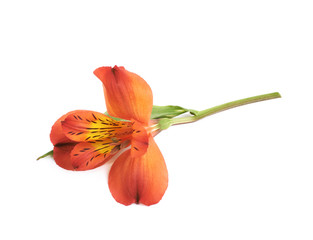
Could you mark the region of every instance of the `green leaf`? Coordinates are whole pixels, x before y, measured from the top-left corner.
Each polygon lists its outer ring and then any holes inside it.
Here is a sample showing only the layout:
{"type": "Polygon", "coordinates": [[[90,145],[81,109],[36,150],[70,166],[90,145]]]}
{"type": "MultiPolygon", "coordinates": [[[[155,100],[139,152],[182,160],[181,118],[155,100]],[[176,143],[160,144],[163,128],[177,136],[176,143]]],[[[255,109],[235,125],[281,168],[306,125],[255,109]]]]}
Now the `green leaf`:
{"type": "Polygon", "coordinates": [[[108,114],[108,112],[103,113],[114,120],[119,121],[128,121],[126,120],[121,118],[113,117],[108,114]]]}
{"type": "Polygon", "coordinates": [[[37,158],[37,160],[39,160],[48,156],[53,156],[53,150],[50,151],[37,158]]]}
{"type": "Polygon", "coordinates": [[[173,118],[187,112],[189,112],[193,115],[197,115],[197,111],[189,109],[185,109],[185,108],[178,106],[168,105],[166,106],[153,106],[151,115],[151,119],[169,118],[173,118]]]}
{"type": "MultiPolygon", "coordinates": [[[[163,106],[156,106],[154,105],[152,109],[151,117],[149,118],[153,119],[168,118],[173,118],[180,115],[188,112],[192,115],[197,115],[198,113],[198,111],[190,109],[188,109],[178,106],[171,105],[163,106]]],[[[110,116],[107,111],[104,114],[117,121],[127,121],[127,120],[115,117],[110,116]]]]}

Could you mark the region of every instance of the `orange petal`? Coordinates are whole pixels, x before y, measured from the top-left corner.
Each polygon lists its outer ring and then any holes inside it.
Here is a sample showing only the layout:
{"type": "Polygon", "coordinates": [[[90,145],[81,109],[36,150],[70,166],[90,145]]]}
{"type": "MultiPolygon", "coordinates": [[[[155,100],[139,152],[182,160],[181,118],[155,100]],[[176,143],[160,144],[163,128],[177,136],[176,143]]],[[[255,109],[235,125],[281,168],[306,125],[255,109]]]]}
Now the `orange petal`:
{"type": "Polygon", "coordinates": [[[90,143],[88,142],[81,142],[83,143],[78,143],[71,152],[71,163],[74,169],[79,171],[84,170],[88,170],[93,169],[102,165],[108,161],[120,148],[120,146],[119,145],[115,146],[105,142],[90,143]]]}
{"type": "Polygon", "coordinates": [[[52,127],[50,135],[50,139],[53,145],[61,144],[66,143],[72,142],[73,141],[68,138],[67,138],[63,132],[61,122],[65,120],[65,119],[68,115],[76,113],[78,114],[82,111],[80,110],[75,110],[77,111],[72,111],[62,116],[56,121],[52,127]]]}
{"type": "Polygon", "coordinates": [[[140,157],[144,154],[146,153],[149,143],[149,138],[148,134],[146,130],[142,124],[136,121],[134,121],[133,128],[133,132],[131,142],[131,156],[136,158],[140,157]]]}
{"type": "Polygon", "coordinates": [[[77,142],[85,142],[102,141],[109,138],[112,143],[117,143],[122,141],[122,140],[130,138],[132,133],[132,123],[125,121],[116,121],[112,119],[106,115],[101,113],[90,111],[81,111],[78,113],[76,112],[72,114],[68,115],[62,123],[63,131],[66,137],[71,140],[77,142]]]}
{"type": "Polygon", "coordinates": [[[71,159],[71,152],[75,146],[75,145],[73,142],[72,144],[68,144],[58,145],[54,147],[53,153],[53,157],[57,165],[67,170],[74,170],[71,159]]]}
{"type": "Polygon", "coordinates": [[[109,187],[112,194],[116,201],[125,205],[129,205],[133,203],[141,203],[145,205],[150,205],[158,203],[164,195],[168,185],[168,177],[166,165],[163,157],[153,138],[149,137],[149,146],[146,153],[139,158],[133,157],[130,155],[131,150],[128,150],[121,155],[114,163],[109,174],[109,187]]]}
{"type": "Polygon", "coordinates": [[[126,70],[122,67],[115,66],[114,68],[108,67],[101,67],[95,70],[94,73],[103,83],[104,87],[105,98],[108,112],[111,116],[129,120],[133,118],[134,119],[143,123],[148,124],[150,117],[152,109],[153,101],[152,92],[150,86],[139,76],[126,70]]]}

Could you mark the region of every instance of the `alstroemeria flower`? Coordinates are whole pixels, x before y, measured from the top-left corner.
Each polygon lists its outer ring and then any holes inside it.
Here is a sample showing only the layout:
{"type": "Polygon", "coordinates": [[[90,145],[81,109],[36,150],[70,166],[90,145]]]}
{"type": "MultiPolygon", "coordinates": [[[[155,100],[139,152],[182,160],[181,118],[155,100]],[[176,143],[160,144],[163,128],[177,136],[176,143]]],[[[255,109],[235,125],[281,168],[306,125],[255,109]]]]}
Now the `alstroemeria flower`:
{"type": "Polygon", "coordinates": [[[150,119],[153,103],[152,91],[147,83],[139,76],[126,70],[122,67],[102,67],[95,70],[94,73],[102,82],[104,87],[104,92],[108,114],[113,117],[124,119],[120,121],[115,120],[104,114],[96,112],[80,110],[71,112],[63,116],[53,125],[50,137],[54,147],[53,156],[57,164],[62,167],[69,170],[86,170],[95,168],[105,163],[110,159],[118,152],[123,149],[125,150],[114,162],[110,171],[108,181],[110,190],[115,200],[125,205],[136,203],[141,203],[147,205],[158,203],[164,195],[168,185],[168,177],[166,165],[163,157],[158,147],[153,138],[155,128],[152,127],[150,119]]]}

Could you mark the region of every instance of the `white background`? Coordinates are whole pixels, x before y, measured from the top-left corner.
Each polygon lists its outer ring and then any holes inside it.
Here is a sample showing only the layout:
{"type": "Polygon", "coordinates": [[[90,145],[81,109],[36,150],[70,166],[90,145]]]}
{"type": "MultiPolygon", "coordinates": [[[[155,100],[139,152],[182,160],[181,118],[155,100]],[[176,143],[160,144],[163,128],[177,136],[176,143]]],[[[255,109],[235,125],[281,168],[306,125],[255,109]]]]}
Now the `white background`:
{"type": "Polygon", "coordinates": [[[170,239],[286,239],[313,239],[313,196],[312,111],[313,17],[312,1],[265,0],[259,1],[94,1],[0,1],[0,58],[1,100],[0,239],[170,239]],[[283,98],[242,107],[218,114],[193,124],[175,126],[157,136],[156,140],[166,160],[169,173],[169,187],[159,204],[149,207],[134,205],[126,207],[115,202],[108,189],[107,178],[110,164],[89,172],[71,172],[59,168],[50,157],[36,162],[38,156],[52,149],[49,139],[50,128],[56,119],[66,112],[77,109],[85,109],[105,112],[105,105],[101,83],[93,74],[95,67],[116,65],[125,67],[143,77],[152,87],[155,105],[175,104],[200,110],[237,99],[278,91],[282,94],[283,98]]]}

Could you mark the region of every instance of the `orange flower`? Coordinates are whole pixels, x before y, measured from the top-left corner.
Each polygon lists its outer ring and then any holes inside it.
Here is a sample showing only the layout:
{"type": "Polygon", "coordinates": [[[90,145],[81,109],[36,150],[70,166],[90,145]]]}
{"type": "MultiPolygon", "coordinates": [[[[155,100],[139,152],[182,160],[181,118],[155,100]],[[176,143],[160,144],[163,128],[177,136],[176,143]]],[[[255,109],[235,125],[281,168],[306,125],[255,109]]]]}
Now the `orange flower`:
{"type": "Polygon", "coordinates": [[[148,84],[139,76],[126,70],[122,67],[100,67],[93,72],[103,83],[108,114],[113,117],[124,119],[119,121],[113,119],[102,113],[81,110],[70,112],[58,119],[52,128],[50,137],[54,147],[53,156],[57,164],[61,167],[70,170],[86,170],[95,168],[105,163],[121,150],[125,150],[113,164],[109,174],[109,188],[115,200],[125,205],[129,205],[133,203],[141,203],[147,205],[151,205],[159,202],[163,196],[168,186],[168,177],[166,165],[159,149],[153,138],[156,130],[150,120],[153,103],[152,92],[148,84]]]}

